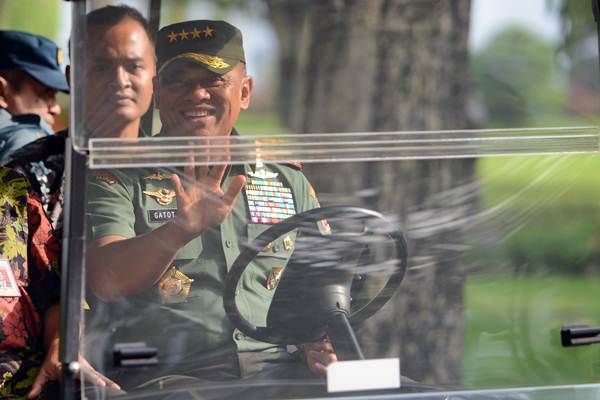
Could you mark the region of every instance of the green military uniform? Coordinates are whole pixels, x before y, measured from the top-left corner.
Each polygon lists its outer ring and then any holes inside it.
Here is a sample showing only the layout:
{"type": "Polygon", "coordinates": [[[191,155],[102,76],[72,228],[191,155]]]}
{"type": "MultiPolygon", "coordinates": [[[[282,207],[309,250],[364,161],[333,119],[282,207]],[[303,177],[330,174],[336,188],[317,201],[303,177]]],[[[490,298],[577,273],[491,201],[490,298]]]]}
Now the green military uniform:
{"type": "MultiPolygon", "coordinates": [[[[234,208],[221,225],[203,232],[179,251],[171,266],[153,288],[129,297],[118,303],[110,305],[106,313],[102,312],[107,305],[98,302],[90,314],[99,322],[99,331],[109,331],[105,323],[110,323],[119,342],[143,342],[158,347],[160,366],[141,373],[137,380],[116,379],[125,387],[155,377],[174,374],[191,376],[207,380],[266,375],[250,364],[273,365],[277,370],[286,353],[284,348],[247,338],[233,327],[225,312],[223,304],[224,281],[229,269],[246,244],[273,224],[294,214],[319,207],[314,191],[298,167],[290,165],[271,165],[267,167],[256,165],[230,166],[221,187],[227,188],[234,175],[246,175],[246,185],[234,208]]],[[[171,171],[156,169],[93,171],[89,179],[88,222],[88,240],[115,235],[132,238],[154,230],[174,217],[177,211],[177,202],[170,178],[171,171]]],[[[159,77],[172,66],[181,62],[195,64],[217,75],[226,74],[245,61],[241,31],[224,21],[197,20],[173,24],[162,28],[157,36],[157,69],[159,77]]],[[[268,309],[280,276],[293,251],[296,232],[290,232],[264,248],[249,265],[238,286],[237,303],[242,315],[255,325],[264,326],[268,309]]],[[[111,348],[110,343],[96,343],[100,349],[111,348]]],[[[145,268],[132,260],[132,268],[145,268]]],[[[319,229],[326,231],[327,227],[319,222],[319,229]]],[[[87,331],[86,336],[93,337],[96,332],[87,331]]],[[[224,92],[220,95],[242,95],[224,92]]],[[[178,132],[168,132],[172,136],[178,132]]]]}
{"type": "MultiPolygon", "coordinates": [[[[113,317],[122,316],[121,325],[128,325],[127,333],[120,337],[118,341],[143,341],[158,348],[161,361],[170,363],[181,373],[205,361],[217,359],[221,356],[243,352],[276,352],[284,350],[272,344],[256,341],[244,335],[233,327],[225,313],[223,302],[224,281],[228,270],[247,242],[253,239],[277,221],[319,206],[314,190],[298,168],[290,165],[270,165],[261,169],[264,177],[257,179],[254,165],[231,166],[221,186],[226,188],[234,175],[245,174],[247,182],[231,213],[219,227],[208,230],[190,242],[178,253],[171,270],[167,271],[163,280],[151,289],[116,304],[110,312],[113,317]],[[179,281],[179,290],[170,290],[173,279],[179,281]]],[[[89,180],[88,221],[90,241],[113,234],[129,238],[152,231],[175,216],[177,206],[169,171],[156,169],[133,169],[129,170],[94,171],[89,180]]],[[[269,305],[274,292],[273,273],[284,268],[293,250],[296,232],[290,232],[264,248],[250,264],[241,279],[238,287],[237,300],[240,311],[252,323],[264,326],[269,305]]],[[[319,223],[320,230],[327,231],[327,226],[319,223]]]]}

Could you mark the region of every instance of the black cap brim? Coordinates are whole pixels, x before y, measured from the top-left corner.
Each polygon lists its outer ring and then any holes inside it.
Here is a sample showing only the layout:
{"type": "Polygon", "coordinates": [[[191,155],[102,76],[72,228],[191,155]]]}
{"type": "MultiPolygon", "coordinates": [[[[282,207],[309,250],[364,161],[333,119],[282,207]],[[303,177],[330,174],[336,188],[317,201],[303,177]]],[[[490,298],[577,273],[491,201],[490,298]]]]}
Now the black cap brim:
{"type": "Polygon", "coordinates": [[[41,67],[33,65],[28,66],[21,69],[31,75],[35,79],[46,86],[65,93],[69,93],[69,87],[66,78],[65,74],[60,71],[55,70],[41,67]]]}

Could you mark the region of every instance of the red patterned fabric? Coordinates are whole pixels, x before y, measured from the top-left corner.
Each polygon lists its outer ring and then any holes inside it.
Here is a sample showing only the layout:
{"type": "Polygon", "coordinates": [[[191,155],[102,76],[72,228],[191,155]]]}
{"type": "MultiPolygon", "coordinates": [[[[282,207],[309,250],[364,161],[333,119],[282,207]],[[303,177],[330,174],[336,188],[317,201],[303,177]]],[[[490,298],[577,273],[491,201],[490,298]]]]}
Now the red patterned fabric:
{"type": "Polygon", "coordinates": [[[38,196],[32,193],[30,186],[25,178],[11,169],[1,167],[0,172],[0,254],[8,260],[20,291],[21,297],[0,297],[0,397],[18,399],[26,395],[43,359],[42,316],[47,308],[59,300],[60,282],[58,272],[60,256],[60,244],[43,209],[38,196]]]}

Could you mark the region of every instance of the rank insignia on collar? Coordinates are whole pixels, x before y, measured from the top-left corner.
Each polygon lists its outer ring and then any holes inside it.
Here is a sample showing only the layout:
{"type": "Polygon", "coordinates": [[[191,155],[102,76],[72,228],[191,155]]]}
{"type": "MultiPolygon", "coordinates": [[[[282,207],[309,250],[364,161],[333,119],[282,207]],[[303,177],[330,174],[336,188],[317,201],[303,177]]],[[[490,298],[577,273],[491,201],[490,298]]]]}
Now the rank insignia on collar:
{"type": "Polygon", "coordinates": [[[117,179],[110,172],[104,171],[93,171],[93,175],[99,180],[103,181],[109,184],[109,185],[113,185],[117,183],[117,179]]]}
{"type": "Polygon", "coordinates": [[[167,189],[163,188],[157,191],[152,191],[144,190],[143,193],[154,198],[159,204],[165,206],[171,204],[174,197],[175,199],[176,193],[172,190],[167,189]]]}
{"type": "Polygon", "coordinates": [[[145,180],[155,180],[157,181],[170,180],[170,177],[161,173],[157,171],[151,175],[144,177],[145,180]]]}
{"type": "Polygon", "coordinates": [[[275,267],[269,275],[266,281],[265,287],[269,290],[274,290],[279,282],[283,271],[284,270],[280,267],[275,267]]]}
{"type": "Polygon", "coordinates": [[[181,303],[186,301],[190,291],[191,285],[194,280],[190,278],[176,268],[171,266],[164,274],[158,282],[158,291],[161,298],[161,302],[164,304],[181,303]]]}

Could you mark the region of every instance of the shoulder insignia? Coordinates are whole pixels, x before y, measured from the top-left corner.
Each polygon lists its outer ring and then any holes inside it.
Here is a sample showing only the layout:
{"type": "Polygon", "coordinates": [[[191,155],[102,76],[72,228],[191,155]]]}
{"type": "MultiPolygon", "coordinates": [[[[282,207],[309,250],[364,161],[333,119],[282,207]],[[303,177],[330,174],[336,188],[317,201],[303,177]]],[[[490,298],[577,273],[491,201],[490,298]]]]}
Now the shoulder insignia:
{"type": "Polygon", "coordinates": [[[170,177],[158,171],[150,175],[143,178],[146,180],[158,180],[156,181],[169,180],[170,178],[170,177]]]}
{"type": "Polygon", "coordinates": [[[303,168],[302,164],[298,161],[291,161],[284,164],[295,169],[301,171],[303,168]]]}
{"type": "Polygon", "coordinates": [[[114,175],[109,172],[105,171],[101,171],[95,170],[97,171],[93,171],[93,175],[99,180],[103,181],[109,184],[109,185],[113,185],[117,183],[117,179],[114,176],[114,175]]]}

